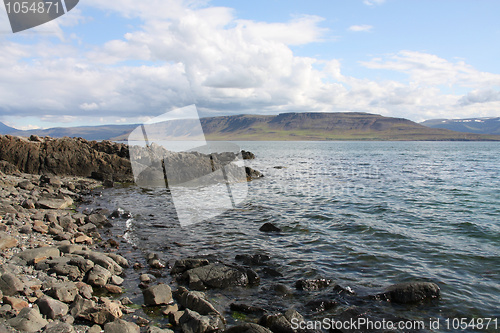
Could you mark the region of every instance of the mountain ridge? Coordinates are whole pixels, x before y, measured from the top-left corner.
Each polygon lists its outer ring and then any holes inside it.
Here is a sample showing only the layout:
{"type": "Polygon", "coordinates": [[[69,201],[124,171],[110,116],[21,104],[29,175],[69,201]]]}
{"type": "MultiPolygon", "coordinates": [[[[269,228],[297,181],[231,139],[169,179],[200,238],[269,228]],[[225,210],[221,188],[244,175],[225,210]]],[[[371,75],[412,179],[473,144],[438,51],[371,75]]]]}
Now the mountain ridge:
{"type": "Polygon", "coordinates": [[[485,134],[500,135],[500,117],[483,117],[481,118],[475,118],[453,119],[432,119],[419,123],[425,126],[433,128],[439,128],[463,132],[481,134],[485,134]]]}
{"type": "MultiPolygon", "coordinates": [[[[458,132],[447,129],[435,128],[416,123],[404,118],[387,117],[375,114],[360,112],[293,112],[274,115],[236,115],[201,118],[200,121],[207,140],[250,141],[296,141],[363,140],[400,141],[500,141],[500,135],[484,135],[480,133],[472,133],[458,132]]],[[[63,137],[82,137],[88,140],[102,140],[127,141],[128,134],[141,124],[130,124],[126,125],[113,125],[85,126],[24,131],[15,130],[9,133],[4,133],[0,125],[0,133],[20,136],[29,136],[33,134],[40,136],[63,137]]]]}

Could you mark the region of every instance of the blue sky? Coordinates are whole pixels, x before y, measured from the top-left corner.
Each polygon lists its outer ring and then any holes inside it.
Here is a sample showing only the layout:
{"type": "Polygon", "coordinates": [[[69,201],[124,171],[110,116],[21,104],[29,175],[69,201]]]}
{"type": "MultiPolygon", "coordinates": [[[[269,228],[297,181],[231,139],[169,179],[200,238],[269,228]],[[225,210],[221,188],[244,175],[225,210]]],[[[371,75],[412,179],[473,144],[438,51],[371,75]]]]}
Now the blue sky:
{"type": "Polygon", "coordinates": [[[286,112],[318,111],[322,112],[361,111],[422,121],[426,119],[500,116],[500,24],[498,17],[500,2],[483,0],[384,0],[306,1],[155,0],[145,1],[120,0],[115,2],[100,0],[82,0],[75,9],[58,19],[28,31],[12,34],[5,11],[0,9],[0,67],[0,121],[17,128],[134,123],[140,123],[175,108],[196,104],[202,116],[211,116],[248,113],[271,114],[286,112]]]}

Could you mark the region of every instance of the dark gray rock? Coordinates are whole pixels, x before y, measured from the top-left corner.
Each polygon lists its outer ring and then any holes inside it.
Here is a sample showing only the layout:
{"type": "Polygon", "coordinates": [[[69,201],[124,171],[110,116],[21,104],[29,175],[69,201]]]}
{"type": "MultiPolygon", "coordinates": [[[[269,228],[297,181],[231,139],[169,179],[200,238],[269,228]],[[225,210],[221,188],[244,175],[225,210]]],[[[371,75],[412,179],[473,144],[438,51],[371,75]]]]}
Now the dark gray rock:
{"type": "Polygon", "coordinates": [[[201,259],[190,258],[186,259],[176,260],[172,269],[171,270],[171,275],[183,273],[188,270],[199,267],[204,266],[209,264],[209,261],[206,259],[201,259]]]}
{"type": "Polygon", "coordinates": [[[7,324],[19,331],[30,332],[36,332],[48,324],[47,320],[42,317],[38,309],[26,307],[22,309],[19,313],[17,317],[8,320],[7,324]]]}
{"type": "Polygon", "coordinates": [[[247,286],[249,283],[249,279],[246,272],[221,264],[209,264],[186,271],[182,277],[189,285],[190,289],[200,290],[204,290],[208,288],[225,288],[233,286],[247,286]]]}
{"type": "Polygon", "coordinates": [[[261,254],[247,255],[249,254],[245,254],[241,255],[237,255],[235,256],[235,260],[241,261],[246,265],[258,266],[263,265],[270,261],[271,260],[270,256],[261,254]]]}
{"type": "Polygon", "coordinates": [[[321,278],[319,279],[303,279],[296,281],[295,286],[297,290],[311,291],[323,289],[327,287],[331,284],[332,281],[328,279],[321,278]]]}
{"type": "Polygon", "coordinates": [[[40,313],[47,317],[49,319],[55,319],[63,316],[67,314],[69,310],[69,306],[60,301],[54,299],[47,296],[43,296],[36,301],[37,306],[38,305],[40,313]]]}
{"type": "Polygon", "coordinates": [[[295,333],[292,327],[292,325],[283,314],[276,314],[274,315],[265,315],[260,318],[258,324],[265,327],[269,328],[273,333],[295,333]]]}
{"type": "Polygon", "coordinates": [[[167,304],[171,303],[173,299],[171,289],[168,285],[164,284],[158,284],[143,290],[144,304],[148,306],[153,306],[167,304]]]}
{"type": "Polygon", "coordinates": [[[227,333],[273,333],[269,329],[260,325],[253,323],[244,323],[230,328],[225,331],[227,333]]]}
{"type": "Polygon", "coordinates": [[[245,160],[255,159],[255,155],[252,152],[243,150],[241,151],[242,157],[245,160]]]}
{"type": "Polygon", "coordinates": [[[384,293],[378,295],[381,299],[385,299],[392,302],[405,304],[410,303],[416,303],[428,300],[436,299],[440,297],[440,289],[438,285],[434,283],[430,282],[410,282],[406,283],[396,284],[387,288],[384,293]]]}
{"type": "Polygon", "coordinates": [[[230,310],[233,311],[250,314],[262,314],[266,312],[266,310],[262,308],[254,306],[244,304],[236,303],[231,303],[230,306],[230,310]]]}
{"type": "Polygon", "coordinates": [[[210,302],[206,299],[206,295],[204,293],[195,291],[189,291],[183,287],[179,287],[177,291],[173,294],[179,304],[202,315],[214,314],[221,315],[210,302]]]}
{"type": "Polygon", "coordinates": [[[281,229],[278,227],[269,222],[267,222],[259,228],[259,231],[264,232],[281,232],[281,229]]]}
{"type": "Polygon", "coordinates": [[[204,316],[192,310],[186,309],[181,317],[179,321],[183,332],[186,333],[199,333],[210,332],[223,329],[224,328],[224,324],[222,320],[219,316],[215,315],[210,315],[204,316]]]}
{"type": "Polygon", "coordinates": [[[125,320],[118,319],[114,321],[104,325],[104,333],[138,333],[140,332],[140,328],[134,323],[125,321],[125,320]]]}

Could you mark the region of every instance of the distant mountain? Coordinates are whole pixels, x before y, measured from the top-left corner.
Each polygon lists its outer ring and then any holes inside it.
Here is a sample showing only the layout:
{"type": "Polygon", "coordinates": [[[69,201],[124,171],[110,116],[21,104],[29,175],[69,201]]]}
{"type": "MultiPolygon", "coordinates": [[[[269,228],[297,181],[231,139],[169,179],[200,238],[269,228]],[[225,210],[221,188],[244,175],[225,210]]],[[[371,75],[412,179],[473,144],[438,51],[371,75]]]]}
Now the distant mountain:
{"type": "Polygon", "coordinates": [[[478,118],[456,119],[437,119],[427,120],[419,124],[421,124],[428,127],[435,128],[447,129],[460,132],[474,133],[479,134],[485,134],[500,135],[500,117],[491,117],[487,118],[478,118]]]}
{"type": "Polygon", "coordinates": [[[90,140],[106,140],[126,134],[131,132],[138,125],[104,125],[102,126],[89,126],[73,127],[61,128],[63,127],[55,128],[43,129],[24,131],[17,131],[14,135],[23,136],[29,136],[33,134],[40,136],[61,137],[67,136],[68,137],[81,137],[90,140]]]}
{"type": "MultiPolygon", "coordinates": [[[[500,141],[500,136],[469,133],[462,133],[449,130],[424,126],[403,118],[386,117],[374,114],[355,112],[343,113],[285,113],[277,115],[241,115],[201,118],[201,124],[207,140],[218,140],[239,141],[252,140],[303,141],[350,140],[423,141],[480,141],[489,140],[500,141]]],[[[103,140],[126,141],[129,134],[140,124],[115,125],[62,128],[55,128],[42,130],[18,131],[12,134],[24,136],[35,134],[41,136],[64,137],[82,137],[89,140],[103,140]]],[[[173,122],[163,127],[169,132],[175,132],[178,137],[188,135],[185,128],[173,122]]]]}
{"type": "Polygon", "coordinates": [[[6,134],[13,133],[17,131],[16,129],[8,126],[0,122],[0,134],[6,134]]]}

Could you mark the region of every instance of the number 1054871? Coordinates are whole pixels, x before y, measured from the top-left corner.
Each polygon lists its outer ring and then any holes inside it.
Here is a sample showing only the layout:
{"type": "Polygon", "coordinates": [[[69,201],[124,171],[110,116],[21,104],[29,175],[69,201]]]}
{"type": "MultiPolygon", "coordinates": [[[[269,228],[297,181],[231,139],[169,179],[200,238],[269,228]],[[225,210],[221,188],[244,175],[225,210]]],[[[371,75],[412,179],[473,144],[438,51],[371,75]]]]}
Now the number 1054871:
{"type": "Polygon", "coordinates": [[[10,2],[5,2],[5,6],[8,14],[14,13],[15,14],[20,14],[20,13],[24,14],[31,13],[36,14],[36,13],[40,14],[49,13],[59,13],[60,8],[59,7],[59,2],[55,1],[54,2],[46,1],[31,2],[13,1],[8,1],[10,2]]]}

